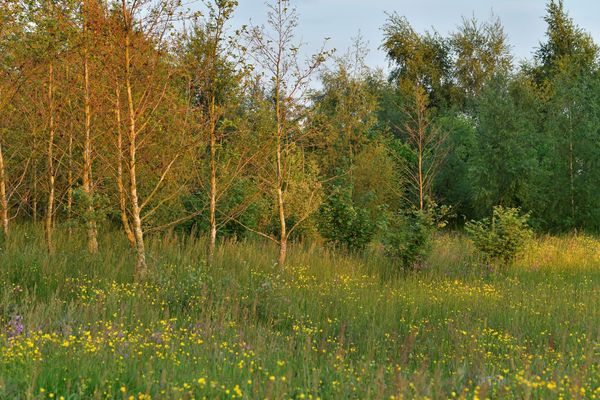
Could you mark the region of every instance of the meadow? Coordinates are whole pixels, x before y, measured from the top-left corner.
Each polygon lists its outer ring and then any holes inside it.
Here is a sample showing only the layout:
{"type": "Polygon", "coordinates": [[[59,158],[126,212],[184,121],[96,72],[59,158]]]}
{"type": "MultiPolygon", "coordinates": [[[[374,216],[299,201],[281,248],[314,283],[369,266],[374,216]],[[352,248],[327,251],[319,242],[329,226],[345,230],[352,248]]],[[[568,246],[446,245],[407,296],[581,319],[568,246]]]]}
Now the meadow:
{"type": "Polygon", "coordinates": [[[275,264],[277,249],[270,244],[254,241],[220,244],[211,265],[207,265],[203,240],[175,235],[148,238],[150,276],[142,283],[133,282],[134,254],[116,232],[101,234],[99,255],[86,254],[84,235],[57,230],[57,254],[47,255],[41,230],[15,226],[0,252],[0,399],[255,399],[386,399],[441,398],[600,399],[600,241],[586,236],[537,237],[510,269],[492,272],[482,266],[468,241],[460,235],[437,235],[425,269],[413,273],[397,273],[385,258],[373,250],[360,257],[305,244],[292,246],[285,269],[275,264]]]}

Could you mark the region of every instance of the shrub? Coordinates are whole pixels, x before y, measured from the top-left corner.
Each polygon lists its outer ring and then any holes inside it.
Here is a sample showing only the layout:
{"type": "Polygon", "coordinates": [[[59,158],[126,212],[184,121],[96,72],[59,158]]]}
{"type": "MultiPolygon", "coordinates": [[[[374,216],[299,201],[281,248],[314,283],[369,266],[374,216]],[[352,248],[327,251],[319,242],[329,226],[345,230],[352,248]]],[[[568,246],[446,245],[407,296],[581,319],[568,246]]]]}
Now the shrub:
{"type": "Polygon", "coordinates": [[[466,230],[472,241],[477,249],[491,265],[499,263],[504,266],[513,262],[519,252],[524,246],[526,242],[532,235],[532,231],[529,225],[529,214],[521,214],[518,208],[506,208],[498,206],[493,209],[492,219],[486,218],[479,221],[471,221],[466,224],[466,230]]]}
{"type": "Polygon", "coordinates": [[[319,215],[319,221],[318,225],[320,233],[326,241],[334,245],[343,246],[352,251],[359,251],[364,249],[371,241],[375,233],[377,225],[371,220],[368,210],[354,204],[348,190],[335,188],[334,192],[322,206],[319,215]]]}
{"type": "Polygon", "coordinates": [[[384,235],[383,242],[387,255],[393,259],[395,263],[405,270],[413,270],[422,265],[430,249],[431,239],[434,228],[433,220],[430,214],[424,211],[416,210],[395,213],[388,220],[384,235]]]}

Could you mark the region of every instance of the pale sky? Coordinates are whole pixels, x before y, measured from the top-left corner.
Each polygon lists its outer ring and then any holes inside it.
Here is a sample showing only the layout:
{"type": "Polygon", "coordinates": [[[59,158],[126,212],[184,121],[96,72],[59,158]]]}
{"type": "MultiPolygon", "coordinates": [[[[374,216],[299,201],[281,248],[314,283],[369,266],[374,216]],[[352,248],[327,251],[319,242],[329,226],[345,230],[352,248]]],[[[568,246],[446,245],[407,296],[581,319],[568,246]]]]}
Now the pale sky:
{"type": "MultiPolygon", "coordinates": [[[[474,15],[478,20],[488,20],[492,14],[500,18],[505,28],[517,62],[522,59],[529,58],[542,39],[545,31],[544,17],[546,0],[368,0],[292,0],[300,15],[300,24],[298,32],[308,51],[317,49],[325,37],[330,37],[329,45],[336,48],[338,54],[344,53],[351,44],[351,38],[356,36],[359,30],[364,38],[369,42],[371,51],[367,61],[369,66],[387,68],[388,64],[384,53],[378,49],[382,40],[381,28],[386,20],[386,12],[396,11],[407,18],[413,27],[420,32],[434,28],[444,35],[454,30],[461,21],[462,16],[470,17],[474,15]]],[[[600,0],[565,0],[565,6],[577,24],[592,35],[597,43],[600,43],[600,0]]],[[[265,20],[266,8],[264,0],[239,0],[239,6],[232,22],[233,27],[246,24],[251,20],[256,25],[262,25],[265,20]]]]}

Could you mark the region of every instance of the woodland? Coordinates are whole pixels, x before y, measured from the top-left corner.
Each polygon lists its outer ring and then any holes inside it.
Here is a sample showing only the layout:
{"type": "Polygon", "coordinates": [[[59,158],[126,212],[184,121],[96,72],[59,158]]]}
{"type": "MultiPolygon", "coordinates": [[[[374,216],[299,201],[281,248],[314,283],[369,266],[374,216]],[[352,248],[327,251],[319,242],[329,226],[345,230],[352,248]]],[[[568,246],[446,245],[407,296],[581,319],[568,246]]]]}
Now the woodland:
{"type": "Polygon", "coordinates": [[[564,0],[548,0],[545,14],[546,32],[528,60],[517,61],[500,19],[462,18],[452,32],[417,31],[399,10],[388,12],[379,43],[369,43],[357,33],[349,49],[333,49],[327,40],[308,46],[301,42],[302,20],[292,0],[271,0],[264,4],[265,25],[232,26],[237,0],[215,0],[189,5],[177,0],[0,0],[0,399],[335,398],[597,398],[600,394],[600,273],[600,55],[598,43],[570,17],[564,0]],[[387,54],[388,69],[366,65],[367,54],[377,48],[387,54]]]}

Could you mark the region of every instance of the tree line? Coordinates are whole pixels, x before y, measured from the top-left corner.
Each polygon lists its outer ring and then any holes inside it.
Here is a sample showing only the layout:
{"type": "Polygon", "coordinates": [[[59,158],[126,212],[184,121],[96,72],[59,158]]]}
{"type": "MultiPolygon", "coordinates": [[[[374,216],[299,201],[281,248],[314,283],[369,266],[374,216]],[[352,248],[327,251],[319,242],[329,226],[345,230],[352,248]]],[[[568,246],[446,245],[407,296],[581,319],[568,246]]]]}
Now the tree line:
{"type": "Polygon", "coordinates": [[[600,228],[600,80],[597,44],[569,17],[562,0],[550,0],[546,12],[547,33],[531,59],[516,65],[500,19],[464,19],[452,33],[418,32],[398,13],[388,13],[380,46],[386,53],[391,66],[389,75],[364,63],[370,45],[357,36],[348,52],[333,51],[326,42],[308,58],[296,34],[301,22],[290,0],[273,0],[266,5],[267,25],[230,28],[238,2],[231,0],[207,0],[202,13],[191,12],[178,0],[1,0],[0,17],[0,207],[3,235],[10,235],[12,223],[27,222],[43,225],[49,253],[55,251],[54,229],[60,225],[72,235],[86,233],[89,253],[99,252],[98,229],[119,228],[135,251],[138,279],[147,274],[145,237],[168,229],[207,235],[209,260],[219,239],[257,235],[278,244],[278,263],[285,264],[288,241],[310,239],[357,251],[377,243],[407,250],[406,243],[417,240],[420,224],[463,226],[464,222],[488,216],[494,206],[517,207],[530,214],[534,227],[541,232],[596,231],[600,228]]]}

